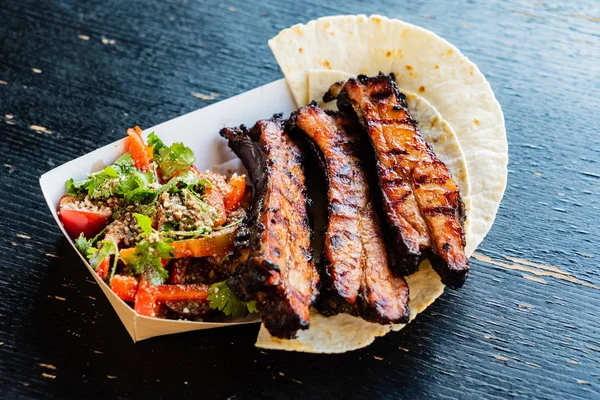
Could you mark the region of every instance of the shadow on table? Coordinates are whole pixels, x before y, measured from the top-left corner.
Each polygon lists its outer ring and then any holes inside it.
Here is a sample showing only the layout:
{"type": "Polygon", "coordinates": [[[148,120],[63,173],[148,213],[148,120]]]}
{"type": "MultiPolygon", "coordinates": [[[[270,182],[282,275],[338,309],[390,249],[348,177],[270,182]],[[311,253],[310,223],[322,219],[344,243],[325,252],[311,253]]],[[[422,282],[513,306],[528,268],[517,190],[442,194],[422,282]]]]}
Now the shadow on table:
{"type": "MultiPolygon", "coordinates": [[[[56,366],[55,370],[45,371],[56,378],[34,381],[31,390],[39,389],[51,397],[72,398],[116,397],[128,398],[146,395],[153,397],[189,396],[230,397],[263,397],[265,393],[288,398],[363,396],[394,396],[407,380],[412,380],[412,393],[421,393],[416,377],[423,374],[421,366],[429,363],[434,353],[424,341],[423,331],[427,332],[428,311],[404,331],[378,339],[366,349],[339,355],[320,355],[260,350],[253,346],[259,325],[242,326],[186,333],[154,338],[134,344],[110,304],[68,243],[63,240],[55,251],[61,258],[54,258],[50,270],[40,287],[29,319],[32,325],[19,340],[28,345],[40,363],[56,366]],[[310,382],[317,377],[330,379],[329,389],[316,393],[310,382]]],[[[426,384],[426,377],[420,376],[418,380],[426,384]]]]}

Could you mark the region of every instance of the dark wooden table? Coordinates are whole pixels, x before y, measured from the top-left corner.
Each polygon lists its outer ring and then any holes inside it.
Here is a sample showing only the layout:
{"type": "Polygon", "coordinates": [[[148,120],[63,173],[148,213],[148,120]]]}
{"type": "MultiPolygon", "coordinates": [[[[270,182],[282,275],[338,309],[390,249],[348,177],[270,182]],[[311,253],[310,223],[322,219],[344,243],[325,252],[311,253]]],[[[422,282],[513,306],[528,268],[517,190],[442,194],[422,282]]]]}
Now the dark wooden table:
{"type": "Polygon", "coordinates": [[[200,1],[190,0],[136,1],[98,0],[77,1],[3,0],[0,9],[0,224],[0,398],[230,398],[308,398],[331,397],[370,398],[600,398],[600,242],[600,4],[595,0],[566,4],[559,0],[490,2],[478,1],[345,2],[339,6],[289,0],[200,1]],[[486,73],[505,112],[510,151],[509,184],[494,227],[472,261],[472,275],[462,291],[450,291],[401,333],[391,334],[363,350],[332,356],[261,351],[253,347],[258,325],[161,337],[133,344],[110,305],[61,234],[47,210],[38,185],[38,177],[47,170],[123,136],[125,128],[137,124],[151,126],[282,77],[266,42],[282,28],[320,16],[345,13],[379,13],[430,28],[456,45],[486,73]]]}

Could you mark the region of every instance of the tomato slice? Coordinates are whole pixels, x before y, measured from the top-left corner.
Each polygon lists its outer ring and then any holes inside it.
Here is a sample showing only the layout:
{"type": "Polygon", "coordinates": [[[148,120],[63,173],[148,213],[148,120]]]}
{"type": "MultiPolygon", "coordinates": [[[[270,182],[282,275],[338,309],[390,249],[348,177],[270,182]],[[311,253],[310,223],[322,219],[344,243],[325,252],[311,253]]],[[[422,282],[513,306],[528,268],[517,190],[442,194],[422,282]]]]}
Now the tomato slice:
{"type": "Polygon", "coordinates": [[[143,139],[142,140],[141,132],[142,132],[140,128],[136,126],[135,129],[130,128],[126,131],[129,137],[128,151],[131,155],[135,165],[137,168],[143,171],[148,171],[150,168],[151,156],[143,139]]]}
{"type": "Polygon", "coordinates": [[[77,238],[82,232],[86,238],[91,238],[98,234],[107,224],[111,216],[110,213],[93,212],[77,210],[59,210],[59,216],[64,227],[72,238],[77,238]]]}
{"type": "Polygon", "coordinates": [[[77,238],[82,232],[86,238],[91,238],[98,234],[108,223],[113,211],[109,209],[102,211],[89,211],[78,209],[70,209],[67,207],[70,203],[77,202],[77,198],[70,196],[65,196],[60,199],[58,214],[64,227],[72,238],[77,238]]]}

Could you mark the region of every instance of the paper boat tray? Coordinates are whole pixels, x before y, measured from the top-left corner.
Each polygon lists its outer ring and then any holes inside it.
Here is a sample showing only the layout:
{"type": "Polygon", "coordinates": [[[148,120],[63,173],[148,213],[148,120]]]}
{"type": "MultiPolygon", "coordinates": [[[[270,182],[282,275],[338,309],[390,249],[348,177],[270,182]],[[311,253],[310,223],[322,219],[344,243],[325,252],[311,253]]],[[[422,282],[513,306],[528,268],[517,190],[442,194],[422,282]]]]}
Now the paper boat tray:
{"type": "MultiPolygon", "coordinates": [[[[194,151],[196,158],[195,165],[201,170],[210,169],[234,159],[235,155],[228,148],[225,140],[220,137],[218,133],[221,128],[245,124],[251,127],[257,120],[268,118],[277,113],[283,113],[286,117],[297,107],[285,81],[281,79],[276,81],[145,130],[144,137],[153,131],[166,143],[183,142],[194,151]]],[[[75,250],[75,245],[60,222],[56,211],[61,197],[66,194],[65,183],[70,177],[77,180],[86,178],[88,174],[102,169],[113,162],[125,152],[125,140],[122,139],[66,163],[42,175],[40,181],[42,192],[56,222],[71,245],[75,250]]],[[[91,274],[112,305],[134,342],[156,336],[199,330],[259,322],[257,318],[239,319],[224,323],[197,322],[159,319],[140,316],[126,303],[114,294],[107,284],[99,278],[85,258],[77,252],[91,274]]],[[[121,127],[125,136],[125,127],[121,127]]]]}

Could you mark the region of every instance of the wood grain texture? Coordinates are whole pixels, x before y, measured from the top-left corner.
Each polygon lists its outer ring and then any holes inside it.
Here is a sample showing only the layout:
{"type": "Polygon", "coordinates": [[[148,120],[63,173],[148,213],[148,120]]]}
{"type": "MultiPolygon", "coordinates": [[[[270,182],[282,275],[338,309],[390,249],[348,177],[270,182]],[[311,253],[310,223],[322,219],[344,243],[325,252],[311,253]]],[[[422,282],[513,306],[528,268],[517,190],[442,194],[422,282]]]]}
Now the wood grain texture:
{"type": "Polygon", "coordinates": [[[4,0],[0,6],[0,189],[3,204],[0,208],[0,392],[3,398],[109,398],[168,397],[309,398],[332,397],[371,398],[600,398],[600,290],[599,258],[600,200],[600,4],[594,0],[583,0],[571,5],[560,1],[442,1],[380,2],[349,1],[333,6],[314,1],[272,0],[219,1],[165,0],[161,2],[101,0],[76,1],[4,0]],[[257,325],[151,339],[134,345],[112,309],[60,233],[46,209],[38,184],[38,176],[51,168],[121,137],[128,125],[150,126],[282,77],[265,42],[283,28],[321,16],[341,13],[380,13],[429,28],[458,46],[486,74],[505,112],[510,151],[509,184],[494,227],[472,261],[472,274],[462,291],[449,291],[405,330],[378,340],[365,350],[333,356],[258,351],[253,347],[257,325]],[[507,257],[560,268],[561,276],[537,275],[507,257]],[[559,278],[570,275],[588,286],[559,278]]]}

